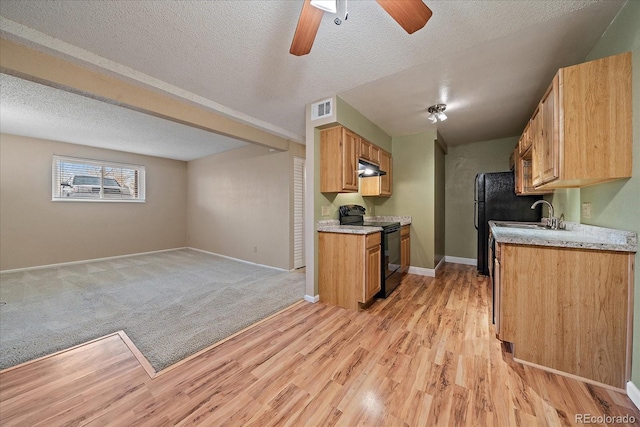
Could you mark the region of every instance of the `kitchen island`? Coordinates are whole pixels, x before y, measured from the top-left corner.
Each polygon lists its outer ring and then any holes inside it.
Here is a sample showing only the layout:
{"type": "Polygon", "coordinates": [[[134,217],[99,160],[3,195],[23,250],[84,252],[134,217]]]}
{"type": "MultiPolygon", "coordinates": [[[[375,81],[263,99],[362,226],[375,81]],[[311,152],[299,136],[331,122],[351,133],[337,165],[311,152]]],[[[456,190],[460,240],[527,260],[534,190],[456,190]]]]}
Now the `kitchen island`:
{"type": "Polygon", "coordinates": [[[503,341],[511,343],[515,361],[618,390],[624,390],[630,374],[633,300],[633,282],[634,254],[637,250],[637,233],[569,223],[566,230],[548,230],[541,224],[524,224],[490,221],[491,235],[495,242],[493,261],[494,311],[497,336],[503,341]]]}

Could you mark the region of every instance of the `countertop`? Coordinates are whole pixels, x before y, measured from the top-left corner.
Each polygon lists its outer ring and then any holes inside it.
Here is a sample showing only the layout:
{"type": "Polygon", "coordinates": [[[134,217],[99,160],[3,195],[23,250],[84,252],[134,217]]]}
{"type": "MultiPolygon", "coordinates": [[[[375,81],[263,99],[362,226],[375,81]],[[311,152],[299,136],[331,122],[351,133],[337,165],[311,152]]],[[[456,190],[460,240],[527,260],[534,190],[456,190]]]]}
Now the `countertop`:
{"type": "MultiPolygon", "coordinates": [[[[351,234],[363,234],[365,235],[383,231],[381,227],[367,226],[344,225],[340,225],[338,220],[320,220],[317,224],[317,232],[324,232],[338,233],[351,234]]],[[[370,216],[363,219],[366,221],[391,222],[400,222],[401,226],[407,225],[411,224],[411,216],[370,216]]]]}
{"type": "Polygon", "coordinates": [[[636,232],[612,229],[568,222],[565,230],[517,228],[503,226],[499,224],[512,223],[505,221],[489,221],[492,233],[496,242],[529,245],[587,249],[629,252],[637,252],[638,242],[636,232]]]}

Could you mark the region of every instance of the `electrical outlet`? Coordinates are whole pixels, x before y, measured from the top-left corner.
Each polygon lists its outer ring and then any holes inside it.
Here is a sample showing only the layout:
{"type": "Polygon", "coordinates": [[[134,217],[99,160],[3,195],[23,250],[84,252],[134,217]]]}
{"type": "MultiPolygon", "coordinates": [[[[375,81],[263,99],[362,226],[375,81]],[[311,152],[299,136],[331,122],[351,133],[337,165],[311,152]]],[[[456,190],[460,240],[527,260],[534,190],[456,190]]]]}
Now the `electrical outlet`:
{"type": "Polygon", "coordinates": [[[322,213],[321,211],[322,216],[330,216],[331,214],[331,207],[329,206],[322,206],[322,213]]]}
{"type": "Polygon", "coordinates": [[[583,203],[582,204],[582,209],[581,216],[584,218],[591,218],[591,202],[585,202],[583,203]]]}

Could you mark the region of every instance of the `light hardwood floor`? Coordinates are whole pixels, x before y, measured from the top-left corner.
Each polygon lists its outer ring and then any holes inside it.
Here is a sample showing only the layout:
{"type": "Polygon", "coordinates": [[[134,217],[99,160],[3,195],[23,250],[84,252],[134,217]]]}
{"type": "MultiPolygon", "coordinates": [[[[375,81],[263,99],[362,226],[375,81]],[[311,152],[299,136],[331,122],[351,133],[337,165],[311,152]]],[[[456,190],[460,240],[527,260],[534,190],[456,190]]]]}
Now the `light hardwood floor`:
{"type": "Polygon", "coordinates": [[[0,373],[0,425],[5,426],[109,425],[120,426],[150,425],[263,426],[273,425],[412,426],[460,425],[483,426],[574,425],[576,414],[640,416],[639,412],[625,395],[515,363],[496,338],[492,324],[489,279],[476,275],[474,267],[447,264],[436,279],[409,274],[389,299],[375,302],[366,312],[356,312],[319,303],[301,303],[174,368],[150,378],[120,336],[116,334],[60,354],[0,373]]]}

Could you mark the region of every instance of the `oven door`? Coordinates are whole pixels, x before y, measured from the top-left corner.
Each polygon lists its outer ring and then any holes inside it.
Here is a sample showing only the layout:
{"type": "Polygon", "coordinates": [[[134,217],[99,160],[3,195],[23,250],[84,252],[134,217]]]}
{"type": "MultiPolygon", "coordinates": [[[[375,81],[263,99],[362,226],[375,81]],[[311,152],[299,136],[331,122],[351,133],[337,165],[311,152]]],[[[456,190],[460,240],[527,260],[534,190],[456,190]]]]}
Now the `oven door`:
{"type": "Polygon", "coordinates": [[[399,230],[383,234],[385,243],[384,247],[385,251],[385,278],[387,278],[401,267],[400,240],[400,231],[399,230]]]}
{"type": "Polygon", "coordinates": [[[382,258],[382,264],[381,269],[383,274],[381,279],[381,290],[377,296],[381,298],[386,298],[400,283],[402,276],[401,272],[400,249],[400,232],[399,229],[391,232],[387,231],[383,232],[383,247],[384,255],[382,258]]]}

